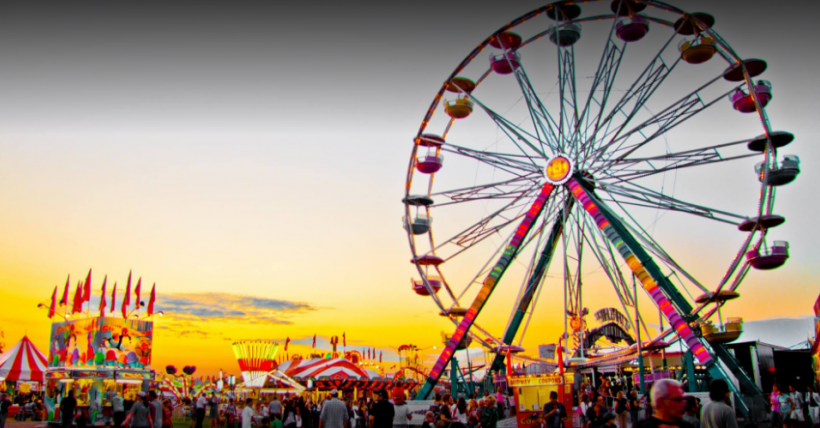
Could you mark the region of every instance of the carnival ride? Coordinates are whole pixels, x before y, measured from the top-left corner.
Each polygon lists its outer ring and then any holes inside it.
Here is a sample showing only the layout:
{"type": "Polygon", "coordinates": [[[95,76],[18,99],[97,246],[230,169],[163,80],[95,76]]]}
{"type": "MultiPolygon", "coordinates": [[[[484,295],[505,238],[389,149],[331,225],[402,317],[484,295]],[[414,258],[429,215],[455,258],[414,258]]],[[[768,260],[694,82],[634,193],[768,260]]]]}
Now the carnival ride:
{"type": "MultiPolygon", "coordinates": [[[[723,345],[742,331],[742,319],[722,319],[721,307],[738,296],[738,288],[751,269],[766,270],[782,266],[790,255],[787,241],[768,241],[768,231],[786,220],[774,210],[776,190],[794,180],[800,172],[798,156],[780,154],[795,136],[772,128],[764,108],[773,100],[772,83],[756,79],[766,71],[766,61],[742,57],[714,30],[715,20],[709,13],[691,13],[656,0],[602,0],[579,3],[561,0],[516,18],[482,41],[447,77],[424,116],[413,145],[406,181],[404,226],[419,276],[410,282],[414,293],[429,297],[455,327],[418,396],[428,397],[457,350],[470,338],[485,347],[521,346],[552,262],[563,268],[560,287],[546,291],[554,297],[563,292],[564,347],[568,368],[580,369],[635,360],[638,354],[679,340],[714,378],[734,376],[751,396],[761,392],[723,345]],[[522,284],[504,331],[495,331],[478,325],[475,320],[504,276],[522,284]],[[585,284],[610,283],[623,319],[606,321],[595,331],[586,330],[585,284]],[[646,328],[658,312],[638,307],[637,285],[641,285],[663,316],[658,332],[646,328]],[[740,229],[734,251],[722,242],[709,242],[728,225],[740,229]],[[592,340],[604,338],[621,344],[605,353],[596,351],[592,340]],[[762,158],[749,179],[743,178],[747,158],[762,158]],[[678,241],[687,233],[698,247],[685,251],[678,241]],[[724,264],[725,268],[691,268],[698,260],[724,264]],[[741,215],[716,206],[738,206],[741,215]],[[719,325],[710,324],[717,313],[719,325]]],[[[595,286],[586,301],[600,302],[602,289],[595,286]]],[[[492,369],[504,371],[503,353],[497,353],[492,369]]]]}
{"type": "Polygon", "coordinates": [[[259,340],[243,341],[233,343],[232,348],[240,368],[243,382],[237,387],[241,391],[260,393],[299,393],[305,390],[304,386],[280,370],[276,360],[276,355],[279,349],[279,344],[273,341],[259,340]]]}

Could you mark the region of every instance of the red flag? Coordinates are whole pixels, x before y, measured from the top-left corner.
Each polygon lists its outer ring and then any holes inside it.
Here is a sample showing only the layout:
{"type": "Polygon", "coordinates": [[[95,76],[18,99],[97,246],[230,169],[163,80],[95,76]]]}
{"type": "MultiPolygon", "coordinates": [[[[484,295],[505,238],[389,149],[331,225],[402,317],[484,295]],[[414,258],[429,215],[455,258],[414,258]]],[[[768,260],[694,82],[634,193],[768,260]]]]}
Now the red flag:
{"type": "Polygon", "coordinates": [[[346,332],[343,332],[343,347],[346,347],[346,332]]]}
{"type": "Polygon", "coordinates": [[[67,306],[68,305],[69,291],[70,275],[68,275],[63,296],[61,301],[60,304],[63,305],[67,306]]]}
{"type": "Polygon", "coordinates": [[[137,309],[141,308],[140,307],[140,303],[141,285],[141,277],[140,277],[137,284],[135,288],[135,294],[136,300],[135,304],[137,309]]]}
{"type": "Polygon", "coordinates": [[[131,279],[132,275],[130,270],[127,282],[126,290],[123,298],[122,311],[123,318],[127,318],[127,310],[130,303],[131,283],[131,279]]]}
{"type": "Polygon", "coordinates": [[[86,279],[84,284],[83,299],[84,302],[90,302],[91,286],[91,277],[92,271],[90,268],[86,279]]]}
{"type": "Polygon", "coordinates": [[[380,351],[379,354],[379,360],[380,364],[382,362],[383,352],[384,351],[380,351]]]}
{"type": "Polygon", "coordinates": [[[288,336],[286,339],[284,350],[287,351],[288,347],[288,345],[290,342],[290,340],[288,336]]]}
{"type": "Polygon", "coordinates": [[[53,292],[51,305],[49,309],[48,317],[52,319],[55,314],[56,306],[57,286],[55,286],[55,288],[53,292]]]}
{"type": "Polygon", "coordinates": [[[77,285],[73,301],[72,314],[77,313],[81,313],[82,311],[83,296],[82,293],[82,283],[80,280],[77,285]]]}
{"type": "Polygon", "coordinates": [[[106,294],[107,274],[104,278],[104,280],[101,291],[101,299],[99,307],[100,315],[100,317],[104,317],[106,305],[107,304],[106,299],[106,294]]]}
{"type": "Polygon", "coordinates": [[[117,283],[115,282],[112,292],[110,309],[109,313],[113,313],[116,308],[116,289],[117,283]]]}
{"type": "Polygon", "coordinates": [[[155,290],[155,282],[152,287],[148,305],[147,314],[148,316],[152,316],[154,311],[154,304],[156,299],[155,290]]]}
{"type": "Polygon", "coordinates": [[[314,334],[312,347],[315,348],[316,346],[316,334],[314,334]]]}

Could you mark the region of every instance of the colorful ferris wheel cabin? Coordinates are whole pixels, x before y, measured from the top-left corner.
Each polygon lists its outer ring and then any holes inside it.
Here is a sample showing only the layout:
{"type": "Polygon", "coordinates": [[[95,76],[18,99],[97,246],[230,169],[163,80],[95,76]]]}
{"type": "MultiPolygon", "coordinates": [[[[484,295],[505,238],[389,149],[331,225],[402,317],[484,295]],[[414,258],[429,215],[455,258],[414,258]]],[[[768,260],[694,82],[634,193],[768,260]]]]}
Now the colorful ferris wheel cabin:
{"type": "Polygon", "coordinates": [[[559,27],[555,27],[550,31],[549,40],[554,44],[560,47],[566,47],[574,45],[581,37],[581,27],[579,24],[571,23],[567,23],[559,27]]]}
{"type": "Polygon", "coordinates": [[[679,34],[686,36],[696,35],[711,28],[714,24],[715,20],[713,16],[709,14],[700,12],[696,12],[691,14],[686,14],[677,20],[674,25],[675,31],[679,34]]]}
{"type": "Polygon", "coordinates": [[[749,264],[754,268],[760,270],[769,270],[777,268],[783,265],[789,257],[789,245],[787,241],[774,241],[774,243],[771,247],[767,248],[754,249],[746,253],[746,257],[749,264]]]}
{"type": "Polygon", "coordinates": [[[767,68],[767,64],[765,61],[758,59],[748,59],[732,65],[725,70],[723,76],[725,80],[732,82],[740,82],[745,80],[744,68],[751,78],[761,75],[767,68]]]}
{"type": "MultiPolygon", "coordinates": [[[[779,164],[775,163],[775,165],[769,170],[767,184],[770,186],[780,186],[790,183],[796,179],[800,172],[799,163],[800,165],[800,160],[798,156],[794,155],[785,155],[779,164]]],[[[755,165],[755,171],[760,181],[763,182],[765,173],[764,168],[764,161],[755,165]]]]}
{"type": "Polygon", "coordinates": [[[490,62],[492,70],[496,73],[502,75],[511,74],[520,67],[521,57],[516,51],[507,51],[500,54],[494,54],[490,56],[490,62]]]}
{"type": "Polygon", "coordinates": [[[441,288],[441,282],[440,278],[436,277],[428,277],[427,281],[430,286],[430,289],[426,287],[423,280],[419,280],[411,279],[411,283],[413,291],[418,295],[423,296],[430,296],[430,290],[436,295],[441,288]]]}
{"type": "MultiPolygon", "coordinates": [[[[433,220],[425,213],[417,212],[410,225],[410,229],[413,235],[421,235],[427,233],[430,229],[431,224],[433,220]]],[[[403,216],[402,220],[405,230],[408,230],[407,222],[407,218],[403,216]]]]}
{"type": "Polygon", "coordinates": [[[445,111],[451,118],[460,119],[468,117],[473,112],[473,102],[465,95],[460,95],[454,100],[445,100],[445,111]]]}
{"type": "Polygon", "coordinates": [[[704,63],[711,59],[717,52],[717,48],[714,39],[710,37],[701,35],[691,40],[682,40],[678,46],[681,53],[681,59],[690,64],[699,64],[704,63]]]}
{"type": "Polygon", "coordinates": [[[750,218],[742,222],[738,227],[740,231],[746,232],[750,232],[754,230],[766,230],[780,225],[785,222],[785,218],[779,215],[769,214],[756,217],[750,218]]]}
{"type": "MultiPolygon", "coordinates": [[[[734,109],[739,112],[744,113],[752,113],[757,111],[757,107],[754,98],[750,90],[748,93],[742,89],[738,88],[730,97],[734,109]]],[[[753,90],[761,107],[765,107],[772,98],[772,86],[770,82],[766,80],[758,80],[753,90]]]]}
{"type": "Polygon", "coordinates": [[[623,18],[616,23],[615,30],[617,37],[627,43],[639,41],[647,35],[649,31],[649,21],[643,17],[635,16],[628,18],[623,18]]]}
{"type": "Polygon", "coordinates": [[[416,169],[423,174],[432,174],[437,172],[443,167],[443,155],[440,154],[440,148],[444,143],[444,139],[439,136],[431,134],[425,134],[417,139],[417,143],[420,148],[425,148],[424,153],[418,153],[416,161],[416,169]]]}

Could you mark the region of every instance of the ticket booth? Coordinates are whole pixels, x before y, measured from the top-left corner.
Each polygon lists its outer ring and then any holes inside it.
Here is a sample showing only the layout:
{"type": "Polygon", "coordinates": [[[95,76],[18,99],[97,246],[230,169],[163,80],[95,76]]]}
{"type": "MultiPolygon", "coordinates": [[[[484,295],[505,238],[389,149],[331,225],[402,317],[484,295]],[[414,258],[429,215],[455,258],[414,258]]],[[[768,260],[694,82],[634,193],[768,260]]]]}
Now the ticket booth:
{"type": "Polygon", "coordinates": [[[509,377],[509,386],[513,389],[517,412],[516,415],[519,428],[536,428],[543,425],[542,412],[544,405],[549,402],[550,391],[558,392],[558,401],[564,404],[567,411],[567,419],[565,423],[565,428],[572,428],[572,421],[573,402],[572,398],[574,379],[574,373],[560,374],[556,373],[543,375],[518,375],[509,377]]]}

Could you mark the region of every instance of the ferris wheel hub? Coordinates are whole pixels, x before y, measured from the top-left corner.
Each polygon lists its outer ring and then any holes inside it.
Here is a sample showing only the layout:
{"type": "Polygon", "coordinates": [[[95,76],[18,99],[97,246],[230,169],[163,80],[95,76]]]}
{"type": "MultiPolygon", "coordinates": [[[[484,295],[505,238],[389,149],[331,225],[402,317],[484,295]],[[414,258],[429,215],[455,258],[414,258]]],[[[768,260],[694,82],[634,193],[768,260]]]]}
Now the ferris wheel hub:
{"type": "Polygon", "coordinates": [[[567,182],[572,175],[574,168],[572,163],[569,158],[563,155],[556,155],[548,161],[545,171],[547,181],[554,185],[561,185],[567,182]]]}

